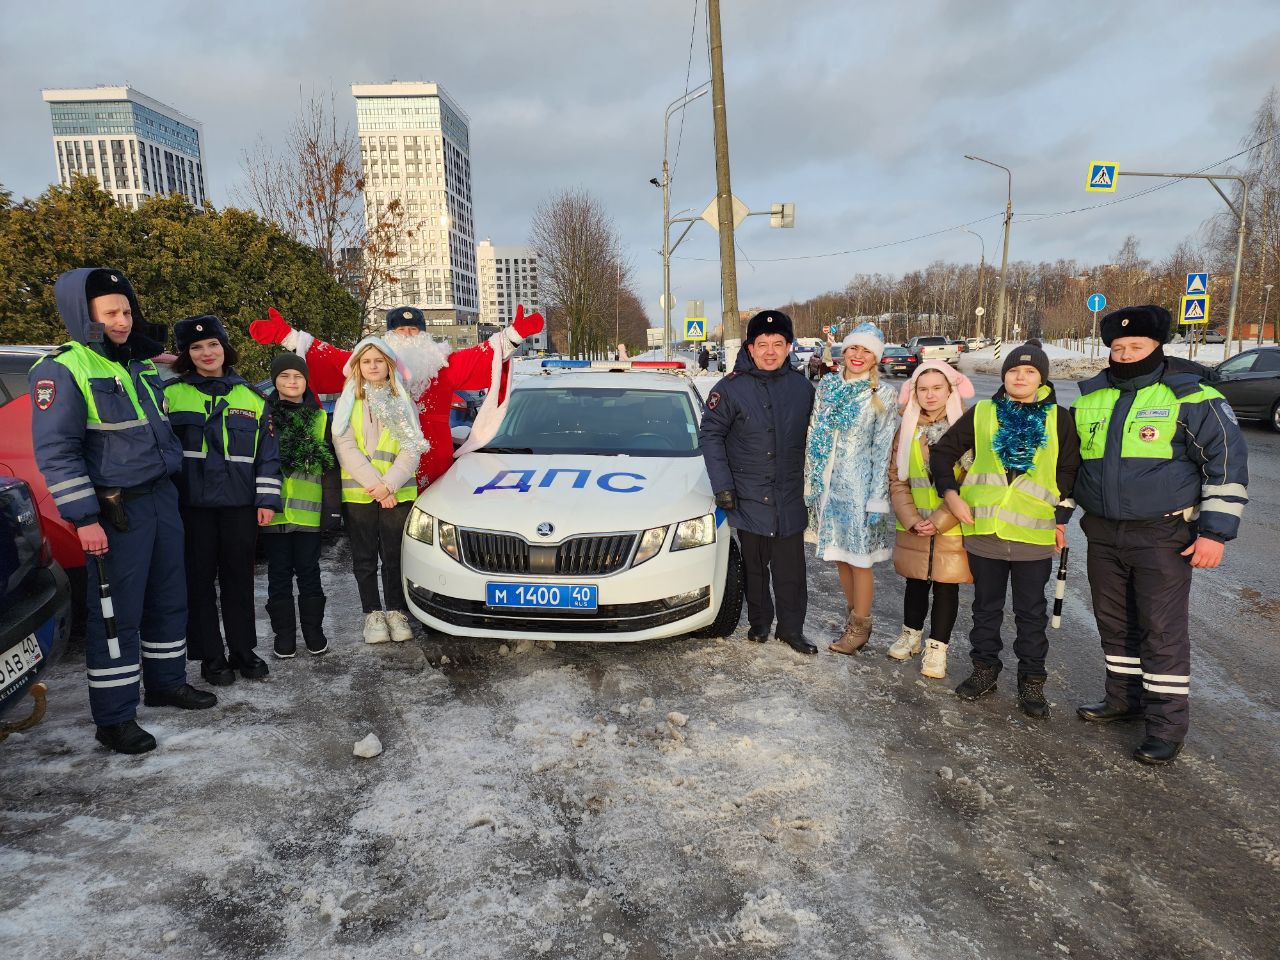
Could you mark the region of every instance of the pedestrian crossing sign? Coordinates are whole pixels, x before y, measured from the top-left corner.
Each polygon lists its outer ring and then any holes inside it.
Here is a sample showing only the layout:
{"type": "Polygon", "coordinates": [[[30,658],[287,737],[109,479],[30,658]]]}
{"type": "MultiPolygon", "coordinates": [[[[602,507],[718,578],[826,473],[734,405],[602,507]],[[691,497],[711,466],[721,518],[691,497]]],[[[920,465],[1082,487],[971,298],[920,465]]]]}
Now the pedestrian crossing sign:
{"type": "Polygon", "coordinates": [[[1198,272],[1186,274],[1186,285],[1185,292],[1188,296],[1207,294],[1207,285],[1209,273],[1205,272],[1198,272]]]}
{"type": "Polygon", "coordinates": [[[705,317],[687,317],[684,322],[685,324],[685,330],[684,339],[687,341],[705,341],[707,338],[705,317]]]}
{"type": "Polygon", "coordinates": [[[1181,298],[1180,325],[1199,325],[1208,323],[1210,299],[1208,295],[1185,295],[1181,298]]]}
{"type": "Polygon", "coordinates": [[[1089,171],[1086,186],[1086,190],[1090,192],[1114,192],[1116,188],[1116,183],[1118,176],[1118,163],[1106,162],[1092,162],[1089,166],[1089,171]]]}

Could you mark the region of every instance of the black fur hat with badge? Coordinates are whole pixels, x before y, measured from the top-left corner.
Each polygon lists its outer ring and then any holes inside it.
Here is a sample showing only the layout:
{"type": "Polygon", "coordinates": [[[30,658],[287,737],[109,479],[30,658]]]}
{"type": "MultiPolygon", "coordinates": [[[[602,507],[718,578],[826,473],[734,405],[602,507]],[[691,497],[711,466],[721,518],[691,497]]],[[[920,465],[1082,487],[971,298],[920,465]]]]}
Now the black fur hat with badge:
{"type": "Polygon", "coordinates": [[[759,335],[781,334],[788,343],[794,342],[793,324],[791,318],[783,312],[774,310],[765,310],[754,315],[748,323],[746,339],[746,343],[753,343],[759,335]]]}
{"type": "Polygon", "coordinates": [[[1139,336],[1151,338],[1161,345],[1168,341],[1173,329],[1173,318],[1168,310],[1158,305],[1149,304],[1125,307],[1106,314],[1100,321],[1100,333],[1103,341],[1108,347],[1117,337],[1139,336]]]}

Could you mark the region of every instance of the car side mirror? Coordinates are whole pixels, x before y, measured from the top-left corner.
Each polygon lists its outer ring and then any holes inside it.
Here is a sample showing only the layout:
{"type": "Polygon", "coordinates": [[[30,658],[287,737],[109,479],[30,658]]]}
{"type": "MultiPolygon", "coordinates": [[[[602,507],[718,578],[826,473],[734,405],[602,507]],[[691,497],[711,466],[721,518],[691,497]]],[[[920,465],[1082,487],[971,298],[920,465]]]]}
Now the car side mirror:
{"type": "Polygon", "coordinates": [[[461,446],[468,439],[471,432],[471,425],[460,425],[451,428],[452,441],[455,449],[461,446]]]}

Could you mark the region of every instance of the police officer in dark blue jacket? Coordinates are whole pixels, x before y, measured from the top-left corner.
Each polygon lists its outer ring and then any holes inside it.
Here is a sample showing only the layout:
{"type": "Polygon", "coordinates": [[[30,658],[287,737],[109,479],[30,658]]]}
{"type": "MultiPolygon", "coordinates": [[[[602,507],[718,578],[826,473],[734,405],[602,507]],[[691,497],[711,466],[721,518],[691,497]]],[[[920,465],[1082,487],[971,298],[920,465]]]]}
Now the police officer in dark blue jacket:
{"type": "Polygon", "coordinates": [[[814,400],[814,387],[789,361],[794,338],[791,318],[772,309],[757,314],[748,323],[744,349],[739,351],[734,371],[717,383],[709,395],[700,428],[700,446],[718,506],[727,511],[729,524],[736,530],[743,557],[750,640],[767,642],[777,609],[777,637],[802,654],[817,654],[817,648],[802,635],[808,599],[803,538],[809,515],[803,499],[803,474],[807,433],[814,400]]]}
{"type": "Polygon", "coordinates": [[[146,686],[145,704],[203,710],[216,704],[216,696],[186,684],[186,591],[182,568],[184,538],[172,476],[182,465],[182,451],[163,411],[163,394],[153,359],[163,348],[143,334],[143,317],[131,284],[121,271],[86,267],[63,274],[55,283],[55,298],[72,341],[31,368],[32,432],[36,460],[62,517],[75,526],[88,561],[86,652],[90,703],[99,741],[116,752],[135,754],[155,749],[156,740],[135,722],[140,677],[146,686]],[[108,578],[117,636],[107,637],[99,588],[100,563],[108,578]]]}

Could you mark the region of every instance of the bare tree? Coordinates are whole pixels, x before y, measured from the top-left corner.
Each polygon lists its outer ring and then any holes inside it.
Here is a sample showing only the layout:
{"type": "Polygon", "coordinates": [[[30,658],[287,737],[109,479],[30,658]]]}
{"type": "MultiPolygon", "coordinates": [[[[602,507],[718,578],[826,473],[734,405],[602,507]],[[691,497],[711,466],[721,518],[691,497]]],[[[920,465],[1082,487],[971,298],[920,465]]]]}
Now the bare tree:
{"type": "Polygon", "coordinates": [[[302,102],[298,113],[277,145],[260,138],[255,147],[241,156],[245,182],[233,191],[237,201],[251,208],[301,242],[315,249],[326,267],[352,295],[364,316],[399,279],[394,268],[403,243],[413,235],[400,199],[366,208],[358,142],[349,124],[339,124],[334,95],[326,98],[314,96],[302,102]]]}
{"type": "Polygon", "coordinates": [[[565,334],[566,348],[575,356],[604,355],[615,335],[615,318],[620,290],[625,287],[628,271],[622,257],[614,223],[597,200],[582,188],[559,192],[543,201],[535,211],[531,226],[531,245],[537,249],[544,297],[565,334]]]}

